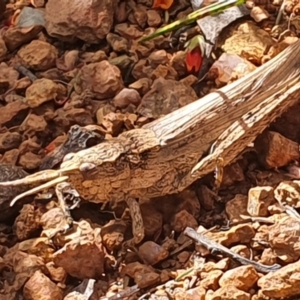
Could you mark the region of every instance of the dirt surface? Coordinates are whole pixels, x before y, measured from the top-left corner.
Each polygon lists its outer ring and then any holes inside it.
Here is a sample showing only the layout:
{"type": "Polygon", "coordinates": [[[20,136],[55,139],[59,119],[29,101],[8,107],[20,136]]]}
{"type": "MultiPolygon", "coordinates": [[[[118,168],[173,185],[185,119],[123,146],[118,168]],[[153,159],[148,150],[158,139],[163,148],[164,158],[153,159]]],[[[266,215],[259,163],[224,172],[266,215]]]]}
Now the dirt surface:
{"type": "MultiPolygon", "coordinates": [[[[110,299],[218,299],[297,299],[299,293],[300,251],[299,229],[300,187],[299,151],[300,131],[300,103],[287,112],[258,137],[254,144],[231,165],[225,168],[220,189],[216,193],[213,174],[199,180],[188,189],[179,194],[152,199],[139,199],[146,235],[142,243],[124,253],[122,245],[132,237],[131,221],[126,203],[107,203],[103,206],[89,203],[81,199],[80,206],[67,202],[71,207],[70,214],[75,221],[71,229],[67,209],[59,202],[54,189],[47,189],[37,195],[28,197],[10,208],[10,201],[29,187],[0,187],[0,299],[16,299],[110,299]],[[217,248],[197,245],[183,232],[188,226],[244,258],[264,266],[275,266],[273,272],[268,272],[254,264],[243,262],[217,248]]],[[[189,1],[154,0],[122,1],[115,0],[87,1],[56,0],[0,1],[0,182],[18,179],[40,170],[57,168],[66,155],[94,145],[128,130],[140,127],[248,74],[298,40],[300,25],[298,3],[286,1],[280,25],[275,24],[282,2],[246,3],[252,9],[238,17],[233,12],[215,24],[211,17],[171,35],[162,36],[145,43],[138,43],[138,39],[164,25],[187,15],[194,10],[189,1]],[[206,39],[216,44],[206,57],[200,46],[185,49],[184,44],[205,29],[204,23],[212,28],[206,39]],[[219,32],[215,41],[213,32],[219,32]]],[[[79,196],[72,189],[71,194],[78,200],[79,196]]]]}

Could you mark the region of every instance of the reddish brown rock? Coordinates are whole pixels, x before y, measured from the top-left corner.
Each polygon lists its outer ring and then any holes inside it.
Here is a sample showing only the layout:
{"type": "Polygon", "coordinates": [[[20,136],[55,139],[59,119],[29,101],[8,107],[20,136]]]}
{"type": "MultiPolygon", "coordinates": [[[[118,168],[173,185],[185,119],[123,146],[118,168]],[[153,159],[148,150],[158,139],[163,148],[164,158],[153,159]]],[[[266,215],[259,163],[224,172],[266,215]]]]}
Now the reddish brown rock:
{"type": "Polygon", "coordinates": [[[57,114],[53,120],[54,120],[60,130],[61,126],[65,132],[68,130],[71,125],[76,124],[80,126],[86,126],[94,123],[91,114],[87,109],[83,108],[79,108],[69,107],[68,109],[62,108],[58,109],[56,112],[57,114]]]}
{"type": "Polygon", "coordinates": [[[2,134],[0,134],[0,150],[1,152],[13,149],[14,148],[18,148],[22,141],[22,137],[19,133],[15,132],[9,132],[9,131],[2,134]]]}
{"type": "Polygon", "coordinates": [[[140,38],[143,34],[142,30],[141,32],[138,25],[129,25],[126,23],[120,23],[122,24],[117,24],[114,29],[117,33],[118,33],[123,37],[129,40],[136,39],[140,38]]]}
{"type": "Polygon", "coordinates": [[[114,51],[118,53],[127,52],[129,47],[129,45],[128,40],[116,34],[112,33],[108,33],[106,37],[106,39],[109,45],[112,47],[113,51],[114,51]]]}
{"type": "Polygon", "coordinates": [[[14,51],[16,49],[20,46],[25,44],[26,43],[31,41],[35,38],[36,38],[39,33],[43,30],[43,26],[39,25],[34,26],[26,27],[25,28],[14,26],[10,26],[5,32],[3,36],[3,38],[5,42],[7,47],[10,51],[14,51]]]}
{"type": "Polygon", "coordinates": [[[19,156],[19,150],[17,149],[14,149],[6,151],[1,159],[1,163],[3,164],[7,164],[15,166],[18,160],[19,156]]]}
{"type": "Polygon", "coordinates": [[[62,300],[63,298],[63,294],[62,290],[58,287],[46,276],[41,272],[40,271],[36,271],[33,276],[29,279],[25,285],[23,290],[23,294],[26,299],[37,300],[43,299],[44,300],[54,300],[52,299],[62,300]]]}
{"type": "Polygon", "coordinates": [[[177,80],[178,79],[178,75],[175,69],[169,66],[160,65],[156,67],[151,74],[150,78],[153,80],[155,80],[159,78],[169,79],[173,80],[177,80]]]}
{"type": "Polygon", "coordinates": [[[184,251],[180,253],[177,255],[178,262],[179,261],[181,263],[186,263],[190,257],[190,253],[188,251],[184,251]]]}
{"type": "Polygon", "coordinates": [[[109,59],[108,58],[105,52],[101,50],[98,51],[92,54],[91,61],[89,62],[93,63],[98,62],[105,60],[109,59]]]}
{"type": "Polygon", "coordinates": [[[32,85],[28,88],[26,90],[26,103],[27,103],[29,107],[34,108],[40,106],[42,103],[58,98],[58,96],[64,95],[66,91],[65,90],[63,86],[59,84],[57,84],[51,80],[43,78],[42,79],[38,79],[34,81],[32,85]]]}
{"type": "Polygon", "coordinates": [[[244,171],[240,163],[236,162],[229,165],[224,168],[224,174],[222,182],[222,187],[229,187],[236,183],[245,181],[244,171]]]}
{"type": "Polygon", "coordinates": [[[234,222],[239,221],[244,219],[240,216],[243,215],[247,215],[247,196],[241,194],[237,194],[233,199],[229,200],[226,204],[226,212],[230,220],[234,222]]]}
{"type": "Polygon", "coordinates": [[[144,265],[138,262],[134,262],[126,265],[123,271],[123,273],[133,278],[140,288],[145,288],[154,284],[158,284],[160,281],[160,277],[158,273],[156,273],[152,267],[144,265]]]}
{"type": "Polygon", "coordinates": [[[210,272],[214,270],[219,270],[226,271],[228,269],[230,262],[229,258],[224,258],[222,259],[216,263],[211,261],[206,262],[203,267],[202,271],[205,272],[210,272]]]}
{"type": "Polygon", "coordinates": [[[296,262],[283,267],[275,272],[271,272],[260,278],[257,283],[258,287],[260,288],[258,292],[259,299],[288,299],[291,297],[299,294],[300,276],[299,278],[300,266],[300,261],[296,262]]]}
{"type": "MultiPolygon", "coordinates": [[[[149,66],[146,59],[140,59],[134,66],[132,70],[132,76],[137,80],[144,77],[149,78],[153,71],[153,67],[152,69],[151,66],[149,66]]],[[[150,80],[152,80],[151,78],[150,80]]]]}
{"type": "Polygon", "coordinates": [[[81,279],[92,278],[97,279],[101,277],[104,270],[104,261],[105,253],[101,241],[100,232],[100,228],[92,229],[87,222],[82,221],[77,228],[76,226],[76,233],[69,237],[70,241],[54,254],[54,262],[56,266],[61,267],[69,274],[74,277],[81,279]]]}
{"type": "Polygon", "coordinates": [[[209,211],[214,209],[216,205],[215,200],[215,193],[205,185],[200,185],[197,190],[197,192],[199,196],[199,201],[202,207],[207,210],[209,211]]]}
{"type": "Polygon", "coordinates": [[[279,258],[287,263],[297,261],[300,257],[300,234],[299,221],[297,218],[286,216],[279,220],[273,225],[266,227],[265,230],[268,235],[267,241],[271,244],[270,245],[274,252],[279,258]]]}
{"type": "Polygon", "coordinates": [[[224,275],[220,278],[219,283],[221,287],[234,286],[238,289],[247,292],[252,288],[253,288],[259,278],[259,276],[257,272],[253,266],[251,265],[245,265],[247,266],[242,266],[229,270],[223,274],[224,275]]]}
{"type": "Polygon", "coordinates": [[[145,43],[141,44],[133,41],[132,48],[136,53],[140,59],[144,58],[148,58],[150,54],[154,51],[154,45],[152,41],[145,43]]]}
{"type": "Polygon", "coordinates": [[[194,228],[198,226],[197,222],[191,214],[190,214],[185,210],[181,210],[176,214],[171,222],[171,225],[173,229],[177,232],[179,232],[183,231],[186,227],[190,227],[194,228]]]}
{"type": "Polygon", "coordinates": [[[194,287],[196,288],[189,289],[186,291],[182,289],[183,290],[178,290],[178,288],[174,294],[174,299],[177,300],[196,300],[194,299],[201,300],[205,300],[206,298],[206,291],[204,288],[200,287],[194,287]]]}
{"type": "Polygon", "coordinates": [[[179,212],[183,210],[185,210],[189,213],[196,219],[198,219],[200,215],[200,209],[201,209],[197,195],[197,193],[192,189],[185,189],[185,190],[178,194],[177,197],[179,201],[177,208],[178,213],[179,212]]]}
{"type": "Polygon", "coordinates": [[[141,4],[137,4],[134,8],[133,6],[133,12],[129,15],[128,20],[131,14],[132,15],[134,19],[135,22],[133,23],[137,23],[141,28],[145,28],[147,23],[148,16],[147,14],[147,10],[148,8],[141,4]]]}
{"type": "Polygon", "coordinates": [[[176,71],[179,77],[182,77],[186,75],[187,73],[186,65],[185,61],[186,53],[185,51],[177,51],[172,58],[170,64],[171,62],[171,65],[176,71]]]}
{"type": "Polygon", "coordinates": [[[251,249],[245,245],[237,245],[232,247],[229,249],[236,253],[246,258],[251,259],[251,249]]]}
{"type": "Polygon", "coordinates": [[[136,106],[138,106],[140,103],[141,102],[141,98],[139,94],[136,90],[127,88],[123,88],[114,98],[113,101],[115,107],[122,108],[126,108],[128,105],[132,104],[136,106]]]}
{"type": "Polygon", "coordinates": [[[41,160],[40,156],[31,152],[26,152],[25,154],[21,155],[20,154],[19,162],[20,166],[27,170],[32,170],[36,169],[40,166],[41,162],[41,160]]]}
{"type": "MultiPolygon", "coordinates": [[[[1,300],[4,296],[4,299],[15,299],[14,292],[18,291],[23,292],[24,297],[24,291],[23,289],[24,285],[29,278],[34,275],[35,272],[39,270],[45,270],[44,265],[43,259],[34,255],[28,254],[17,249],[22,245],[16,243],[16,246],[9,249],[5,254],[3,258],[3,266],[5,269],[5,265],[10,268],[13,268],[14,272],[14,276],[11,281],[7,281],[3,288],[1,292],[1,300]]],[[[32,297],[27,299],[33,299],[32,297]]]]}
{"type": "Polygon", "coordinates": [[[258,138],[255,142],[255,147],[259,154],[259,158],[262,164],[267,168],[276,168],[285,166],[291,162],[299,159],[299,147],[298,143],[291,140],[276,132],[268,131],[258,137],[258,138]]]}
{"type": "Polygon", "coordinates": [[[81,73],[80,80],[75,83],[77,89],[82,92],[88,90],[92,93],[94,97],[98,99],[102,99],[113,98],[118,92],[122,90],[123,86],[123,82],[120,70],[115,66],[105,60],[97,63],[92,63],[85,66],[81,69],[81,73]]]}
{"type": "Polygon", "coordinates": [[[223,274],[223,271],[219,270],[212,270],[212,271],[207,273],[205,272],[201,272],[201,277],[200,286],[207,290],[209,289],[216,290],[220,287],[219,284],[219,280],[223,274]]]}
{"type": "Polygon", "coordinates": [[[151,27],[158,27],[162,22],[162,20],[159,14],[156,10],[147,10],[147,22],[150,28],[151,27]]]}
{"type": "Polygon", "coordinates": [[[120,23],[122,23],[126,21],[128,16],[128,13],[126,7],[127,9],[127,3],[125,2],[120,2],[118,6],[118,8],[115,12],[115,20],[117,24],[120,23]]]}
{"type": "Polygon", "coordinates": [[[138,80],[129,85],[129,89],[130,88],[134,89],[138,91],[140,95],[144,95],[145,94],[149,91],[152,84],[152,80],[148,78],[142,78],[138,80]]]}
{"type": "Polygon", "coordinates": [[[56,65],[58,69],[65,71],[70,71],[74,69],[77,64],[79,60],[79,51],[77,50],[69,50],[71,51],[66,51],[62,57],[56,60],[56,65]]]}
{"type": "Polygon", "coordinates": [[[52,262],[48,262],[46,265],[46,267],[49,273],[50,279],[56,282],[64,283],[67,277],[67,273],[66,272],[63,268],[59,267],[56,267],[54,263],[52,262]]]}
{"type": "Polygon", "coordinates": [[[104,39],[109,32],[113,24],[114,19],[113,17],[119,0],[111,0],[95,1],[91,0],[75,2],[77,1],[67,0],[62,2],[58,0],[49,0],[47,4],[45,17],[46,21],[46,29],[49,35],[56,37],[63,40],[71,40],[75,37],[89,43],[97,43],[104,39]],[[57,9],[59,6],[59,13],[57,13],[57,9]]]}
{"type": "Polygon", "coordinates": [[[38,71],[42,71],[47,70],[55,66],[56,61],[58,54],[58,52],[56,48],[50,44],[46,42],[38,40],[35,40],[23,47],[18,51],[18,55],[20,59],[22,64],[26,67],[38,71]]]}
{"type": "Polygon", "coordinates": [[[139,255],[144,262],[150,265],[154,265],[168,257],[169,253],[166,249],[152,241],[148,241],[144,243],[139,247],[139,255]]]}
{"type": "Polygon", "coordinates": [[[34,236],[32,234],[36,234],[38,229],[40,229],[39,219],[38,213],[35,209],[33,205],[27,204],[26,203],[21,210],[19,215],[16,219],[14,225],[14,232],[20,241],[28,239],[34,236]]]}
{"type": "Polygon", "coordinates": [[[148,58],[148,61],[151,67],[154,69],[158,67],[160,65],[168,63],[169,59],[167,52],[164,50],[155,50],[157,51],[153,51],[148,58]]]}
{"type": "Polygon", "coordinates": [[[250,294],[240,290],[233,286],[225,286],[227,287],[222,287],[213,293],[212,293],[204,299],[211,300],[234,300],[232,299],[239,300],[249,300],[251,299],[251,295],[250,294]]]}
{"type": "Polygon", "coordinates": [[[125,117],[123,114],[119,113],[110,112],[104,116],[102,121],[101,124],[104,129],[105,129],[105,133],[111,134],[113,136],[118,136],[121,132],[122,126],[124,125],[125,117]]]}
{"type": "Polygon", "coordinates": [[[33,139],[29,139],[24,141],[23,141],[19,148],[20,155],[21,154],[25,154],[23,153],[29,152],[38,153],[41,148],[41,145],[37,144],[33,139]]]}
{"type": "Polygon", "coordinates": [[[47,123],[44,118],[43,116],[39,116],[34,114],[30,114],[22,124],[20,127],[20,131],[28,138],[36,136],[40,136],[42,134],[44,137],[47,132],[46,127],[47,129],[47,123]]]}
{"type": "Polygon", "coordinates": [[[6,86],[10,88],[15,87],[17,80],[18,82],[19,77],[19,73],[14,68],[9,66],[6,63],[2,62],[4,63],[0,63],[0,86],[1,88],[6,86]]]}
{"type": "Polygon", "coordinates": [[[173,80],[167,80],[163,78],[159,78],[155,80],[150,90],[142,99],[141,105],[138,108],[138,113],[149,118],[158,118],[194,101],[197,99],[197,95],[192,88],[188,87],[184,84],[173,80]]]}
{"type": "MultiPolygon", "coordinates": [[[[269,248],[265,249],[264,249],[261,255],[260,259],[260,263],[264,264],[265,265],[272,265],[277,263],[277,257],[276,252],[269,248]]],[[[252,257],[249,254],[248,258],[252,257]]]]}
{"type": "Polygon", "coordinates": [[[124,222],[116,220],[112,220],[104,226],[102,227],[101,231],[101,235],[103,242],[103,243],[108,250],[108,251],[112,251],[116,250],[120,248],[124,240],[124,235],[127,228],[126,224],[124,222]]]}

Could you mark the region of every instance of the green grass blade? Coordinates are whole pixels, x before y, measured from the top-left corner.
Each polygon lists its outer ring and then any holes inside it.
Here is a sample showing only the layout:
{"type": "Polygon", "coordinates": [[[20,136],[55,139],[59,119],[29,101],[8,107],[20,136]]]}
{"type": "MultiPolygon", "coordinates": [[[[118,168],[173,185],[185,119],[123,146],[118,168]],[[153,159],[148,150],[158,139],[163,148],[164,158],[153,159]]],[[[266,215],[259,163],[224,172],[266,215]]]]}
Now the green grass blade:
{"type": "Polygon", "coordinates": [[[176,21],[157,30],[153,33],[141,38],[139,41],[140,43],[143,42],[148,41],[157,37],[164,34],[172,32],[184,26],[189,25],[193,23],[197,20],[206,16],[211,15],[217,14],[233,6],[237,6],[241,5],[245,3],[245,0],[225,0],[223,1],[214,3],[203,8],[201,8],[191,13],[184,18],[176,21]]]}

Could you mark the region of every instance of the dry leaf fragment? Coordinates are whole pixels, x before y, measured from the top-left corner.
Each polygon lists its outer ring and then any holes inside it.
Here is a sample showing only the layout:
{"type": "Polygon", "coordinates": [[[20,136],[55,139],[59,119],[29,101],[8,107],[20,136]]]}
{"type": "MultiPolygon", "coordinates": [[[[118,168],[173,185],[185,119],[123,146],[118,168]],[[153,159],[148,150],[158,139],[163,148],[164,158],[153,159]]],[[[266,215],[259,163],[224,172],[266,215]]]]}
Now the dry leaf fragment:
{"type": "Polygon", "coordinates": [[[205,42],[203,36],[199,35],[197,35],[187,42],[185,46],[187,50],[186,59],[186,65],[188,72],[198,72],[200,69],[202,65],[203,59],[203,53],[205,53],[205,42]]]}
{"type": "Polygon", "coordinates": [[[154,2],[152,8],[160,8],[166,10],[167,10],[172,6],[173,2],[173,0],[154,0],[154,2]]]}
{"type": "Polygon", "coordinates": [[[194,68],[194,72],[198,72],[200,70],[202,63],[203,60],[200,48],[198,47],[196,47],[196,48],[188,52],[187,51],[186,60],[186,64],[188,72],[192,72],[194,68]]]}

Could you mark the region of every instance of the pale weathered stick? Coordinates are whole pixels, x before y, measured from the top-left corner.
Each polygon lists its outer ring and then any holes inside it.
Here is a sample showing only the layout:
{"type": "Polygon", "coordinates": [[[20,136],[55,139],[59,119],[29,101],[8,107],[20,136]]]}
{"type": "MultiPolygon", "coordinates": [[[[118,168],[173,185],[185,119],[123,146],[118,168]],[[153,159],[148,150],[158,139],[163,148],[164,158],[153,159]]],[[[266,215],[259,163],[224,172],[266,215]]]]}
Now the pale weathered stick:
{"type": "Polygon", "coordinates": [[[213,252],[218,252],[239,262],[243,265],[252,265],[258,272],[263,273],[267,273],[278,270],[282,267],[279,264],[267,265],[262,264],[258,262],[244,257],[222,245],[213,240],[210,239],[204,235],[199,233],[192,228],[188,227],[184,230],[184,234],[194,240],[199,244],[203,246],[209,250],[213,252]]]}

